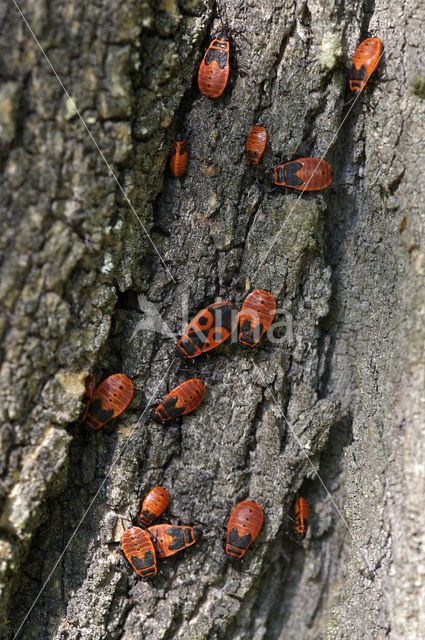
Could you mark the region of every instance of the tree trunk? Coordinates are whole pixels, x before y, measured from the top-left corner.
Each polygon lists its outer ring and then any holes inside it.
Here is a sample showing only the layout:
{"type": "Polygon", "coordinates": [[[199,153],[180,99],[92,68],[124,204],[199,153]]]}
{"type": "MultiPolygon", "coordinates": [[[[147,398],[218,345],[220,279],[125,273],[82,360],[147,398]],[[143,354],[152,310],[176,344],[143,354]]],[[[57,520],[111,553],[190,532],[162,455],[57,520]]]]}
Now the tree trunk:
{"type": "Polygon", "coordinates": [[[424,122],[425,109],[424,4],[414,0],[403,5],[371,1],[177,0],[73,2],[19,1],[26,24],[13,1],[0,7],[0,158],[2,171],[1,356],[1,638],[72,640],[206,639],[269,640],[415,639],[425,637],[424,536],[425,379],[424,122]],[[175,343],[186,320],[215,299],[230,300],[238,306],[253,287],[271,290],[278,302],[278,326],[252,350],[232,342],[186,365],[174,359],[175,343]],[[203,526],[204,538],[195,546],[159,564],[163,573],[145,583],[128,567],[119,549],[122,530],[137,516],[140,499],[154,485],[163,484],[171,494],[169,521],[203,526]],[[96,432],[78,424],[87,373],[95,373],[99,380],[120,370],[132,378],[136,391],[128,411],[96,432]],[[274,165],[299,157],[326,155],[335,179],[324,192],[305,194],[272,186],[267,174],[274,165]],[[264,529],[242,561],[231,562],[223,552],[227,519],[236,502],[248,497],[263,505],[264,529]],[[208,387],[206,400],[196,412],[168,426],[146,421],[146,406],[189,377],[200,377],[208,387]],[[214,101],[197,90],[197,70],[208,42],[225,31],[231,43],[231,80],[224,94],[214,101]],[[347,104],[350,61],[359,42],[369,35],[382,38],[385,54],[375,79],[355,103],[347,104]],[[247,167],[245,137],[255,123],[267,127],[270,141],[258,170],[247,167]],[[175,132],[183,131],[189,150],[189,169],[182,179],[172,178],[166,165],[175,132]],[[302,543],[294,537],[293,500],[300,492],[310,503],[310,531],[302,543]]]}

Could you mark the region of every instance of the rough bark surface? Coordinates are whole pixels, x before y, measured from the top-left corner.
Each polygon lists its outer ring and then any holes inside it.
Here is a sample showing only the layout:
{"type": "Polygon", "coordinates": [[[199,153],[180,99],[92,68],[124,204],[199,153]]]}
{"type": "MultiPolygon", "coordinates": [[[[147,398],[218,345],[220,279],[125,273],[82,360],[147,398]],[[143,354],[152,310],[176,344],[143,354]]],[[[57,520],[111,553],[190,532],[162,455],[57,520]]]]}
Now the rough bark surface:
{"type": "Polygon", "coordinates": [[[31,640],[237,639],[298,640],[416,639],[425,637],[425,520],[422,507],[425,484],[425,266],[424,167],[425,63],[423,48],[424,6],[417,0],[397,4],[379,0],[312,0],[282,3],[269,0],[99,0],[91,3],[28,0],[19,3],[33,36],[12,1],[0,5],[1,306],[1,501],[0,538],[1,638],[31,640]],[[174,359],[175,336],[189,316],[217,298],[240,304],[248,290],[261,287],[272,291],[278,300],[279,322],[273,342],[265,339],[251,352],[231,343],[185,366],[174,359]],[[164,574],[145,584],[128,568],[120,552],[121,527],[136,517],[140,499],[154,484],[163,484],[171,493],[170,520],[203,525],[204,540],[161,566],[164,574]],[[137,391],[128,411],[95,433],[77,424],[88,371],[102,378],[119,370],[132,377],[137,391]],[[264,174],[282,160],[327,154],[335,179],[324,193],[304,195],[272,188],[264,174]],[[171,426],[140,420],[146,405],[186,378],[200,376],[208,387],[207,399],[197,412],[171,426]],[[239,563],[227,561],[223,549],[226,519],[237,500],[249,497],[263,505],[266,523],[252,551],[239,563]],[[208,100],[195,85],[198,66],[208,41],[225,31],[231,42],[231,82],[221,99],[208,100]],[[347,79],[352,53],[366,35],[378,35],[386,51],[376,80],[349,112],[347,79]],[[259,170],[248,169],[244,147],[247,133],[255,123],[267,127],[270,142],[259,170]],[[174,134],[183,130],[190,153],[188,173],[179,181],[169,176],[167,161],[174,134]],[[295,542],[290,514],[294,497],[300,489],[311,504],[311,528],[305,542],[295,542]],[[152,332],[154,308],[168,325],[168,332],[152,332]],[[35,41],[36,37],[66,89],[67,96],[35,41]],[[161,262],[145,230],[166,262],[161,262]]]}

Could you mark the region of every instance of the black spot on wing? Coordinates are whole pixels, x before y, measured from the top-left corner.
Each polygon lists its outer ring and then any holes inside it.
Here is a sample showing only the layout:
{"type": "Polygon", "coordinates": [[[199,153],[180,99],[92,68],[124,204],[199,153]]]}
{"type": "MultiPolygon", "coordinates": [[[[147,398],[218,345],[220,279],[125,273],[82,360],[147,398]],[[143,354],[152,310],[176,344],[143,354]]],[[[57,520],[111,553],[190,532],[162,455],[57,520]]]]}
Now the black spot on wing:
{"type": "Polygon", "coordinates": [[[364,64],[359,68],[361,69],[357,69],[355,65],[353,64],[351,69],[351,73],[350,74],[351,80],[357,80],[361,81],[365,79],[366,75],[366,67],[364,64]]]}
{"type": "Polygon", "coordinates": [[[143,558],[139,558],[139,557],[135,555],[131,556],[131,561],[134,567],[138,570],[142,570],[151,567],[155,565],[155,561],[153,551],[147,550],[144,555],[143,558]]]}
{"type": "Polygon", "coordinates": [[[114,408],[108,409],[102,409],[101,399],[97,397],[97,399],[93,401],[90,405],[88,413],[94,417],[101,422],[105,422],[113,416],[114,412],[114,408]]]}
{"type": "Polygon", "coordinates": [[[173,541],[169,545],[169,550],[179,550],[185,547],[185,543],[184,530],[180,527],[170,527],[166,529],[166,534],[173,537],[173,541]]]}
{"type": "Polygon", "coordinates": [[[296,173],[302,166],[302,164],[298,162],[290,162],[284,166],[284,180],[286,184],[292,186],[297,187],[303,185],[303,180],[298,177],[296,173]]]}
{"type": "MultiPolygon", "coordinates": [[[[184,411],[184,407],[175,407],[178,400],[177,396],[172,396],[162,403],[161,409],[162,409],[168,418],[175,418],[181,415],[184,411]]],[[[159,412],[159,409],[156,410],[159,412]]]]}
{"type": "Polygon", "coordinates": [[[207,53],[204,61],[207,66],[214,60],[216,61],[221,69],[223,69],[227,66],[228,62],[228,55],[226,51],[219,51],[215,49],[211,48],[207,53]]]}
{"type": "Polygon", "coordinates": [[[251,539],[251,535],[247,532],[244,536],[240,537],[236,528],[232,528],[228,536],[228,544],[241,549],[247,549],[250,543],[251,539]]]}

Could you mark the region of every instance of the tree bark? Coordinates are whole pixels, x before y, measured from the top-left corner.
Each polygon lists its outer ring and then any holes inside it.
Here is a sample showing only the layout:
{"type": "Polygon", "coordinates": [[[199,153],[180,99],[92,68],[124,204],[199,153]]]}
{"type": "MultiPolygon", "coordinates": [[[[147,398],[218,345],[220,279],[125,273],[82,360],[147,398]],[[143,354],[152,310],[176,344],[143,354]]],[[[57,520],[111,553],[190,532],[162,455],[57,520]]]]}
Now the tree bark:
{"type": "Polygon", "coordinates": [[[65,1],[61,3],[19,1],[26,24],[13,1],[0,6],[0,158],[2,175],[1,220],[1,414],[0,625],[2,638],[71,640],[200,639],[276,640],[413,639],[425,637],[424,545],[425,365],[424,137],[425,87],[423,40],[425,9],[417,0],[395,5],[378,0],[279,2],[269,0],[65,1]],[[186,320],[218,298],[238,305],[252,288],[270,289],[278,301],[278,328],[250,351],[233,342],[185,365],[174,359],[175,342],[186,320]],[[140,499],[157,483],[172,494],[168,519],[203,526],[204,540],[159,566],[164,573],[145,584],[126,564],[120,551],[121,531],[136,518],[140,499]],[[87,373],[95,373],[99,381],[119,370],[131,377],[136,390],[128,411],[95,433],[78,424],[87,373]],[[326,155],[335,177],[327,190],[310,195],[273,188],[267,176],[272,166],[298,157],[326,155]],[[229,562],[223,551],[227,518],[237,502],[248,497],[262,504],[265,516],[262,532],[242,562],[229,562]],[[189,377],[200,377],[208,388],[202,407],[171,426],[140,419],[147,405],[189,377]],[[197,70],[208,42],[225,31],[231,44],[231,80],[223,96],[208,100],[197,88],[197,70]],[[368,35],[380,36],[386,50],[375,79],[355,103],[349,106],[348,73],[356,46],[368,35]],[[270,140],[259,169],[247,167],[245,138],[256,123],[267,127],[270,140]],[[183,131],[189,150],[189,169],[181,180],[172,177],[166,165],[175,132],[183,131]],[[311,504],[310,532],[302,544],[294,539],[292,504],[299,491],[311,504]]]}

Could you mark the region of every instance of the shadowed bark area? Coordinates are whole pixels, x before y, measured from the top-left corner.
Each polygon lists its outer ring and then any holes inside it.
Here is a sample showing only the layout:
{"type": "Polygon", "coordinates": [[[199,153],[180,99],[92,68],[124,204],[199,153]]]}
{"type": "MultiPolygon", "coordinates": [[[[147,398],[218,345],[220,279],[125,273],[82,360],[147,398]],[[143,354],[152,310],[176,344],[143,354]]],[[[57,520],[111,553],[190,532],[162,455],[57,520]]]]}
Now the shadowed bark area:
{"type": "Polygon", "coordinates": [[[415,0],[399,5],[371,1],[171,0],[49,3],[26,0],[21,6],[35,39],[11,2],[0,7],[1,320],[0,535],[1,638],[26,640],[201,639],[273,640],[416,639],[425,636],[423,549],[425,334],[424,175],[424,6],[415,0]],[[238,307],[254,287],[272,291],[278,304],[277,327],[252,350],[231,340],[209,354],[184,364],[175,357],[175,343],[186,321],[211,302],[228,299],[238,307]],[[164,520],[203,527],[203,540],[169,559],[158,562],[163,573],[145,583],[128,567],[119,549],[123,528],[136,521],[141,497],[160,483],[172,496],[164,520]],[[125,413],[96,432],[78,424],[87,373],[101,380],[115,371],[127,374],[135,385],[134,398],[125,413]],[[325,155],[333,170],[333,184],[323,192],[307,194],[271,187],[269,169],[289,159],[325,155]],[[229,561],[223,551],[227,518],[237,502],[248,497],[263,506],[263,530],[242,561],[229,561]],[[147,407],[186,379],[197,377],[207,385],[207,397],[196,412],[167,425],[145,420],[147,407]],[[226,32],[231,48],[230,83],[221,97],[212,101],[198,92],[197,69],[210,40],[226,32]],[[380,36],[386,51],[375,80],[354,105],[349,105],[348,72],[356,46],[368,35],[380,36]],[[270,139],[258,169],[247,166],[244,141],[254,124],[266,128],[270,139]],[[189,151],[188,170],[181,179],[171,177],[167,164],[175,133],[182,131],[189,151]],[[304,542],[295,541],[292,505],[298,491],[310,502],[310,530],[304,542]],[[35,38],[66,88],[65,94],[35,38]]]}

